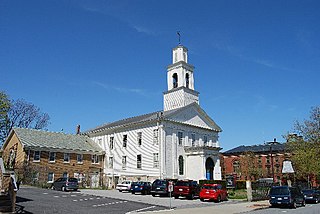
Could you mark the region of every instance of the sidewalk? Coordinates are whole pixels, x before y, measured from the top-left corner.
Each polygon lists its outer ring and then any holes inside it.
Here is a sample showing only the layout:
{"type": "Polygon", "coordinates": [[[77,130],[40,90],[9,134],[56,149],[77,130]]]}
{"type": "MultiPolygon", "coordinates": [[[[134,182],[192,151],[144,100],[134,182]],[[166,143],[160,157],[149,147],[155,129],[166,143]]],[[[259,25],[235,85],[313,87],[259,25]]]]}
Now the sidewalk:
{"type": "MultiPolygon", "coordinates": [[[[193,208],[181,209],[177,209],[158,211],[155,213],[160,214],[187,214],[191,213],[196,214],[196,213],[207,214],[213,214],[211,213],[220,214],[230,214],[243,213],[259,209],[264,209],[269,207],[269,203],[266,199],[266,201],[250,202],[242,202],[231,204],[225,204],[210,206],[193,208]]],[[[150,212],[144,212],[147,213],[152,213],[150,212]]]]}

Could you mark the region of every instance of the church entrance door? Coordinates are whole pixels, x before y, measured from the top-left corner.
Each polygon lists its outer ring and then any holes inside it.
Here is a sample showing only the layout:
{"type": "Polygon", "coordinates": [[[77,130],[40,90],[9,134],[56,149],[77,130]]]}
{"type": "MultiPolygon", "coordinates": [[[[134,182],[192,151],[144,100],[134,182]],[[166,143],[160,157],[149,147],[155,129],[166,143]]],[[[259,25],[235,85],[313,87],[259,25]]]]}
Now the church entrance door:
{"type": "Polygon", "coordinates": [[[209,180],[213,180],[213,173],[214,167],[214,163],[212,159],[213,158],[208,157],[206,161],[205,168],[206,166],[206,179],[209,180]]]}

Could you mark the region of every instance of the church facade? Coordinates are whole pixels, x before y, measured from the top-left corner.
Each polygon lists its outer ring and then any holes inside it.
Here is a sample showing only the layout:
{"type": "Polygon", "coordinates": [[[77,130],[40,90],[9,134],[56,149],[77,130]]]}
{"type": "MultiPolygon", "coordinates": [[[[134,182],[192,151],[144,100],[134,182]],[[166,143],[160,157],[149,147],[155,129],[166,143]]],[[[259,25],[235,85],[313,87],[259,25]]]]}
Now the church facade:
{"type": "Polygon", "coordinates": [[[164,94],[164,110],[121,120],[97,127],[85,133],[101,147],[105,150],[104,173],[107,186],[111,187],[123,180],[137,180],[152,181],[158,178],[183,179],[188,179],[197,180],[208,179],[221,180],[221,171],[219,155],[221,148],[218,140],[221,129],[206,113],[199,105],[199,94],[194,88],[194,66],[188,63],[188,49],[180,44],[172,50],[172,63],[167,68],[167,90],[164,94]]]}

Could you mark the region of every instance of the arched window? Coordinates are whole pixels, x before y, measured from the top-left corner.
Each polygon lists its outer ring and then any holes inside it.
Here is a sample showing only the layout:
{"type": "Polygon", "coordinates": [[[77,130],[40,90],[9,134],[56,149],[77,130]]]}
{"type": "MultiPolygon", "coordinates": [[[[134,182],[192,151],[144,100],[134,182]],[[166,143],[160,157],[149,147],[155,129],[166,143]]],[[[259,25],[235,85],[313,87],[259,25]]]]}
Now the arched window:
{"type": "Polygon", "coordinates": [[[185,79],[186,83],[186,87],[189,88],[189,74],[187,72],[185,79]]]}
{"type": "Polygon", "coordinates": [[[179,161],[179,175],[183,175],[184,173],[184,161],[183,156],[179,156],[178,163],[179,161]]]}
{"type": "Polygon", "coordinates": [[[172,77],[173,79],[173,88],[177,88],[178,86],[178,77],[177,73],[174,73],[172,77]]]}

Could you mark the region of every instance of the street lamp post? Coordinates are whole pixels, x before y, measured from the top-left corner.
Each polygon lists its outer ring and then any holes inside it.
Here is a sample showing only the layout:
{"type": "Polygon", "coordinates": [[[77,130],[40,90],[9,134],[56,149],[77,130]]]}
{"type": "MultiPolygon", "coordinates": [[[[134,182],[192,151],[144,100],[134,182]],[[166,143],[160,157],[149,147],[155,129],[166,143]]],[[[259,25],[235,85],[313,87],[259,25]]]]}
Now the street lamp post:
{"type": "Polygon", "coordinates": [[[279,143],[275,140],[277,139],[275,137],[273,142],[268,142],[268,143],[270,146],[270,152],[271,164],[272,176],[272,180],[274,184],[275,181],[274,170],[273,155],[272,147],[273,145],[279,143]]]}

